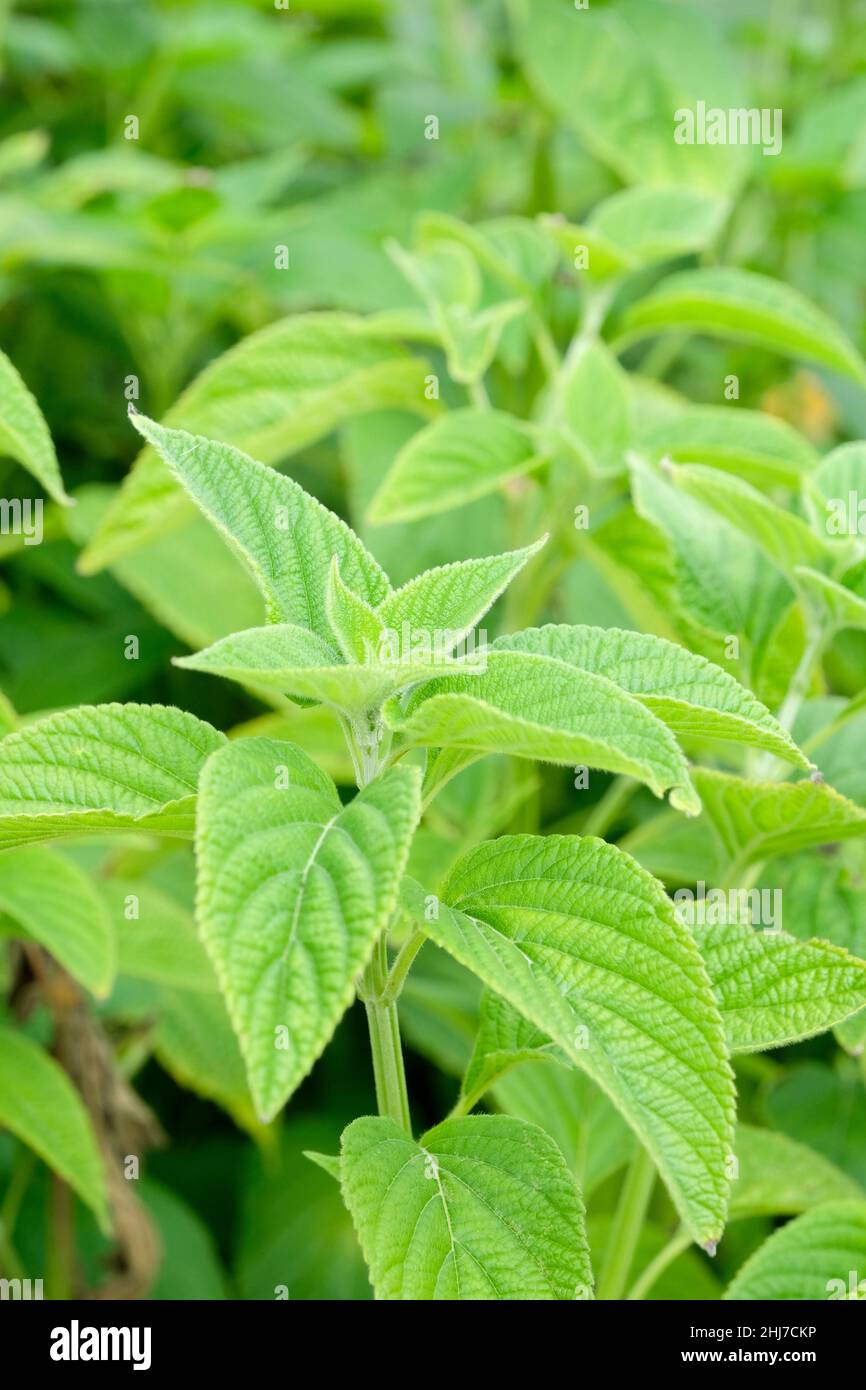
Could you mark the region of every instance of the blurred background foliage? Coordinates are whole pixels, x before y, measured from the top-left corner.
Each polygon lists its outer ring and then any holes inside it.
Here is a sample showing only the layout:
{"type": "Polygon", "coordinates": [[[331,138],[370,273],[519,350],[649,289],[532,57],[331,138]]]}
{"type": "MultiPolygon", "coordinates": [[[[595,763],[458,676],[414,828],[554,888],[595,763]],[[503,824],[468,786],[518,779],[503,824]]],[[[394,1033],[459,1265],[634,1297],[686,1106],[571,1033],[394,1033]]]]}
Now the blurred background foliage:
{"type": "MultiPolygon", "coordinates": [[[[382,243],[410,244],[417,214],[432,210],[468,219],[559,213],[575,225],[622,187],[671,181],[671,114],[681,95],[783,109],[785,141],[778,159],[742,149],[707,167],[696,152],[692,183],[725,204],[717,260],[774,276],[804,291],[866,349],[866,4],[865,0],[594,1],[594,42],[561,41],[566,0],[292,0],[289,10],[258,0],[0,0],[0,341],[42,406],[76,507],[67,517],[48,506],[44,545],[0,536],[0,685],[20,715],[110,700],[166,701],[191,710],[229,732],[257,720],[302,742],[340,782],[352,780],[332,724],[320,711],[269,710],[236,689],[171,667],[171,656],[257,619],[252,588],[206,523],[185,517],[94,575],[75,566],[137,451],[125,414],[131,377],[140,408],[158,419],[203,366],[244,336],[289,313],[326,309],[364,314],[416,308],[416,298],[382,243]],[[122,658],[126,635],[139,636],[139,660],[122,658]],[[289,270],[275,267],[277,247],[289,248],[289,270]],[[429,116],[438,117],[439,139],[424,138],[429,116]]],[[[366,1298],[370,1290],[334,1180],[302,1157],[305,1149],[333,1152],[344,1123],[373,1108],[363,1020],[355,1009],[283,1118],[263,1131],[253,1116],[236,1047],[218,996],[193,988],[174,957],[159,976],[130,957],[99,1013],[121,1072],[147,1104],[152,1143],[139,1193],[160,1236],[161,1253],[144,1279],[153,1297],[271,1297],[284,1284],[292,1298],[366,1298]]],[[[397,583],[427,565],[507,545],[510,506],[500,494],[426,522],[371,529],[362,510],[414,421],[398,412],[372,411],[292,455],[291,473],[356,525],[397,583]]],[[[718,403],[720,380],[738,374],[742,403],[789,420],[819,450],[866,434],[866,395],[855,383],[742,346],[675,337],[627,349],[625,364],[699,402],[718,403]]],[[[743,1116],[806,1143],[865,1184],[866,1114],[860,1066],[828,1037],[739,1064],[743,1116]]],[[[568,776],[493,760],[464,773],[439,800],[414,849],[416,873],[431,884],[466,843],[508,829],[558,825],[574,810],[568,776]]],[[[450,1106],[474,1036],[477,989],[465,972],[427,947],[408,985],[402,1010],[416,1122],[434,1121],[450,1106]]],[[[629,1131],[580,1076],[524,1078],[518,1070],[496,1098],[530,1119],[543,1091],[593,1200],[598,1241],[604,1241],[605,1187],[630,1157],[629,1131]]],[[[0,1228],[7,1266],[49,1272],[56,1291],[71,1289],[75,1271],[47,1225],[49,1174],[10,1136],[0,1136],[0,1228]]],[[[114,888],[128,880],[152,895],[159,929],[191,932],[192,852],[131,840],[62,850],[114,888]]],[[[714,1264],[692,1250],[671,1265],[653,1295],[712,1297],[773,1223],[761,1214],[733,1225],[714,1264]]],[[[556,612],[568,621],[623,622],[616,591],[578,560],[560,579],[556,612]]],[[[499,399],[520,414],[539,386],[516,330],[491,368],[499,399]]],[[[90,1284],[105,1276],[106,1241],[82,1207],[73,1212],[79,1261],[90,1284]]],[[[579,296],[572,279],[551,274],[542,294],[555,332],[569,333],[579,296]]],[[[863,636],[847,634],[830,656],[842,695],[862,687],[863,636]]],[[[676,833],[661,817],[653,868],[676,883],[676,833]]],[[[652,1257],[671,1212],[660,1190],[640,1257],[652,1257]]],[[[33,491],[12,460],[0,460],[0,490],[9,497],[33,491]]],[[[622,829],[639,826],[652,801],[640,792],[622,829]]],[[[47,1038],[50,1024],[37,1007],[26,1021],[31,1036],[47,1038]]],[[[650,265],[628,293],[646,292],[660,272],[650,265]]],[[[669,258],[666,269],[701,263],[702,253],[669,258]]]]}

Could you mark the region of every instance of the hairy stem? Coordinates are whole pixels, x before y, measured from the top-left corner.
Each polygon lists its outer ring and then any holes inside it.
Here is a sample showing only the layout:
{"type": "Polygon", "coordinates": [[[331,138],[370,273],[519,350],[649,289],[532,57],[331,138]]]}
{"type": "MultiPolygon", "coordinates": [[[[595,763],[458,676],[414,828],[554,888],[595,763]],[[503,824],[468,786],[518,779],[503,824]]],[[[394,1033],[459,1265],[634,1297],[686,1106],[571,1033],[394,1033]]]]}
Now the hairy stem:
{"type": "Polygon", "coordinates": [[[655,1168],[647,1151],[641,1146],[633,1158],[626,1175],[615,1214],[606,1256],[598,1284],[597,1298],[607,1300],[618,1300],[622,1298],[656,1176],[655,1168]]]}

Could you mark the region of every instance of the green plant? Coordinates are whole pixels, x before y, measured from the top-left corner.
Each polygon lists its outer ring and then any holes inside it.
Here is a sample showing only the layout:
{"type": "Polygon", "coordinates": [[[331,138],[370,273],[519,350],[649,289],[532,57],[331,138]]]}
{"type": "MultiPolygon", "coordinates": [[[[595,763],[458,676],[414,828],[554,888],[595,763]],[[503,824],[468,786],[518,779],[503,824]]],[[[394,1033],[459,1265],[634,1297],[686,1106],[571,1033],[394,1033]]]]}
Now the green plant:
{"type": "Polygon", "coordinates": [[[43,545],[4,518],[0,599],[0,1138],[0,1277],[46,1276],[49,1293],[165,1297],[414,1298],[835,1298],[861,1295],[866,1263],[866,896],[864,491],[862,173],[855,135],[864,97],[854,6],[800,25],[781,7],[769,25],[660,0],[617,0],[582,11],[542,1],[293,5],[291,17],[235,2],[57,6],[47,0],[12,13],[0,113],[1,471],[9,497],[44,490],[43,545]],[[785,106],[781,156],[672,139],[672,110],[696,104],[785,106]],[[124,395],[143,445],[119,488],[109,480],[131,454],[124,395]],[[139,113],[140,144],[122,132],[125,111],[139,113]],[[46,129],[21,130],[15,99],[46,129]]]}

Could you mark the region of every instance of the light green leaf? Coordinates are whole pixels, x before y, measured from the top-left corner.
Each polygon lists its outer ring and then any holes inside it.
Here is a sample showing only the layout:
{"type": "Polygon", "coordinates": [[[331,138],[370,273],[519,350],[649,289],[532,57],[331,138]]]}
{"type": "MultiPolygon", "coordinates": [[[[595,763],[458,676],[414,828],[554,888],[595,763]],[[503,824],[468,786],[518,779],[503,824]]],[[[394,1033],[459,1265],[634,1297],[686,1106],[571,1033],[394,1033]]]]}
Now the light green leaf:
{"type": "Polygon", "coordinates": [[[732,1184],[729,1220],[760,1215],[795,1215],[830,1201],[864,1198],[863,1191],[851,1177],[822,1155],[781,1133],[742,1124],[737,1127],[735,1150],[739,1170],[732,1184]]]}
{"type": "Polygon", "coordinates": [[[830,1202],[806,1212],[772,1234],[741,1268],[723,1296],[725,1300],[789,1300],[866,1299],[866,1201],[830,1202]]]}
{"type": "Polygon", "coordinates": [[[195,796],[199,772],[209,754],[226,742],[223,735],[206,723],[183,711],[162,705],[112,704],[82,707],[42,719],[0,740],[0,848],[70,835],[133,829],[186,838],[193,835],[195,796]]]}
{"type": "Polygon", "coordinates": [[[588,340],[578,350],[565,367],[557,382],[557,399],[563,439],[585,465],[597,472],[615,472],[623,469],[625,451],[629,443],[631,427],[626,374],[608,348],[599,341],[588,340]]]}
{"type": "Polygon", "coordinates": [[[152,443],[202,511],[232,545],[249,568],[264,595],[271,620],[300,624],[327,640],[331,635],[325,612],[325,595],[332,558],[338,556],[342,578],[355,592],[375,605],[391,590],[386,576],[352,530],[293,480],[256,461],[231,446],[180,431],[166,429],[138,414],[131,418],[139,432],[152,443]]]}
{"type": "Polygon", "coordinates": [[[267,739],[248,739],[227,746],[208,762],[202,778],[197,836],[199,924],[204,943],[214,963],[242,1049],[257,1110],[266,1120],[272,1117],[315,1063],[353,997],[355,981],[391,915],[419,812],[419,772],[399,767],[368,785],[350,804],[342,808],[334,784],[295,746],[267,739]]]}
{"type": "Polygon", "coordinates": [[[717,469],[700,465],[668,465],[664,469],[674,486],[717,513],[762,549],[768,558],[790,575],[797,566],[826,567],[842,554],[840,544],[835,545],[817,535],[801,517],[776,505],[745,481],[717,469]]]}
{"type": "Polygon", "coordinates": [[[116,966],[115,938],[111,920],[88,874],[60,853],[40,845],[25,845],[4,854],[0,868],[0,909],[14,919],[28,937],[41,945],[77,980],[96,996],[105,997],[111,988],[116,966]]]}
{"type": "Polygon", "coordinates": [[[692,929],[719,1003],[730,1051],[755,1051],[788,1044],[825,1031],[866,1006],[866,963],[820,938],[802,942],[782,931],[759,930],[738,920],[712,925],[698,924],[692,929]]]}
{"type": "Polygon", "coordinates": [[[52,439],[39,406],[9,358],[0,350],[0,456],[7,455],[25,467],[55,501],[72,506],[71,500],[65,492],[52,439]]]}
{"type": "Polygon", "coordinates": [[[429,654],[413,657],[411,651],[405,658],[399,651],[397,659],[362,665],[342,663],[340,655],[316,634],[295,625],[279,623],[227,636],[203,651],[174,661],[179,666],[228,678],[254,689],[275,690],[298,699],[320,701],[352,715],[376,708],[395,693],[448,672],[483,669],[484,656],[468,656],[465,661],[451,660],[430,647],[429,654]]]}
{"type": "Polygon", "coordinates": [[[578,224],[567,222],[560,214],[542,215],[539,221],[571,271],[600,280],[615,276],[634,267],[637,263],[634,257],[605,239],[595,228],[588,224],[578,224]]]}
{"type": "Polygon", "coordinates": [[[424,211],[417,220],[418,233],[424,248],[459,245],[467,249],[482,268],[507,289],[527,301],[531,301],[537,290],[546,284],[554,267],[554,259],[547,239],[532,220],[517,216],[507,216],[484,220],[471,224],[442,211],[424,211]]]}
{"type": "Polygon", "coordinates": [[[715,832],[723,851],[742,868],[754,861],[866,834],[866,812],[822,782],[805,780],[796,783],[754,782],[706,768],[695,768],[692,775],[703,805],[704,816],[715,832]]]}
{"type": "Polygon", "coordinates": [[[667,278],[647,296],[628,307],[617,327],[618,347],[654,333],[691,331],[743,342],[788,356],[816,361],[862,383],[866,382],[866,366],[853,344],[836,324],[798,291],[788,285],[749,271],[726,267],[686,271],[667,278]]]}
{"type": "Polygon", "coordinates": [[[15,1134],[63,1179],[93,1211],[104,1228],[107,1224],[108,1210],[104,1168],[88,1115],[78,1093],[59,1064],[31,1040],[7,1028],[0,1028],[0,1125],[15,1134]]]}
{"type": "Polygon", "coordinates": [[[386,627],[400,633],[405,623],[410,633],[439,631],[453,634],[455,647],[470,632],[516,576],[546,542],[546,536],[533,544],[513,552],[451,563],[424,572],[387,596],[376,611],[386,627]]]}
{"type": "MultiPolygon", "coordinates": [[[[210,364],[186,389],[165,418],[166,425],[220,438],[270,464],[329,433],[343,420],[361,412],[396,406],[426,412],[423,393],[426,365],[368,328],[364,320],[346,313],[295,314],[250,335],[210,364]]],[[[183,494],[153,449],[147,448],[138,457],[118,497],[83,557],[82,571],[92,573],[181,520],[188,509],[183,494]]]]}
{"type": "Polygon", "coordinates": [[[474,848],[455,866],[442,890],[438,917],[428,921],[424,891],[407,880],[402,904],[422,929],[558,1045],[573,1064],[585,1070],[610,1097],[651,1154],[685,1223],[701,1243],[719,1238],[728,1197],[725,1163],[733,1138],[733,1088],[720,1017],[707,974],[688,928],[679,921],[660,884],[619,849],[596,839],[553,836],[507,836],[474,848]]]}
{"type": "Polygon", "coordinates": [[[413,691],[402,711],[394,702],[385,709],[386,721],[413,743],[472,754],[498,752],[557,763],[586,766],[627,773],[646,783],[659,797],[670,791],[671,804],[691,814],[701,809],[683,755],[669,729],[633,697],[602,676],[579,669],[553,657],[522,651],[490,650],[484,674],[442,677],[413,691]]]}
{"type": "Polygon", "coordinates": [[[341,1159],[339,1155],[330,1155],[311,1150],[305,1150],[303,1156],[339,1182],[341,1178],[341,1159]]]}
{"type": "Polygon", "coordinates": [[[102,910],[108,913],[117,944],[120,974],[190,991],[216,992],[218,987],[211,963],[196,934],[192,917],[178,902],[147,881],[112,877],[98,881],[102,910]]]}
{"type": "Polygon", "coordinates": [[[478,1116],[447,1120],[416,1141],[389,1119],[369,1117],[356,1120],[343,1133],[341,1167],[343,1195],[357,1230],[378,1300],[571,1300],[591,1297],[592,1275],[585,1235],[583,1206],[574,1181],[550,1136],[534,1126],[506,1116],[478,1116]]]}
{"type": "Polygon", "coordinates": [[[866,628],[866,600],[841,583],[807,566],[796,566],[793,572],[793,577],[806,602],[817,615],[829,633],[847,628],[860,629],[866,628]]]}
{"type": "Polygon", "coordinates": [[[350,664],[366,665],[376,661],[381,649],[385,626],[373,607],[344,583],[340,575],[338,558],[333,556],[325,593],[325,609],[328,625],[345,661],[350,664]]]}
{"type": "Polygon", "coordinates": [[[549,656],[608,679],[639,700],[678,736],[720,739],[763,748],[802,768],[812,765],[771,713],[729,674],[706,659],[664,639],[640,632],[575,625],[551,625],[496,639],[494,650],[524,651],[549,656]]]}
{"type": "Polygon", "coordinates": [[[726,199],[694,188],[670,186],[660,187],[641,186],[619,191],[598,204],[588,218],[588,226],[637,264],[648,264],[704,250],[714,239],[724,220],[729,206],[726,199]]]}
{"type": "Polygon", "coordinates": [[[541,1031],[499,995],[488,989],[483,992],[479,1013],[479,1025],[474,1048],[461,1085],[461,1095],[474,1105],[496,1081],[522,1062],[547,1058],[568,1063],[567,1055],[553,1043],[549,1036],[541,1031]]]}
{"type": "Polygon", "coordinates": [[[817,464],[818,455],[811,443],[788,423],[762,412],[729,405],[720,407],[694,406],[671,418],[655,424],[640,435],[640,445],[656,460],[666,455],[675,462],[704,464],[737,475],[758,488],[797,487],[802,477],[817,464]]]}
{"type": "Polygon", "coordinates": [[[623,0],[615,6],[591,4],[586,10],[542,0],[514,0],[510,7],[515,27],[515,51],[533,89],[560,122],[575,131],[593,155],[607,164],[625,184],[687,185],[714,191],[732,191],[748,167],[751,152],[743,145],[678,144],[673,137],[680,108],[694,111],[697,101],[726,110],[747,105],[737,59],[720,28],[707,14],[653,0],[623,0]]]}
{"type": "Polygon", "coordinates": [[[402,521],[446,511],[493,492],[509,479],[526,473],[542,464],[526,427],[514,417],[500,411],[465,408],[451,412],[414,434],[400,451],[369,507],[368,516],[371,523],[381,524],[402,521]]]}

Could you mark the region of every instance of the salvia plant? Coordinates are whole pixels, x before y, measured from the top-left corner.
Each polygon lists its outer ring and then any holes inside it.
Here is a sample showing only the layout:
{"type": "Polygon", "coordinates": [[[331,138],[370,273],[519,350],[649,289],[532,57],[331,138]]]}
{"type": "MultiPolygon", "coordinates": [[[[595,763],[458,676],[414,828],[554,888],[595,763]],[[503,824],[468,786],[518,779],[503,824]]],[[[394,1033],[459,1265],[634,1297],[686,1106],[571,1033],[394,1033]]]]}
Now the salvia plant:
{"type": "MultiPolygon", "coordinates": [[[[17,365],[0,353],[0,449],[38,481],[49,500],[15,522],[25,563],[29,541],[49,539],[37,575],[179,698],[157,703],[92,663],[93,701],[0,704],[1,1126],[16,1139],[0,1214],[0,1275],[21,1278],[42,1268],[15,1234],[21,1212],[50,1212],[47,1272],[53,1292],[151,1293],[162,1260],[158,1297],[192,1296],[177,1269],[197,1268],[193,1297],[224,1295],[218,1253],[189,1201],[140,1171],[165,1138],[146,1085],[152,1060],[179,1087],[220,1107],[253,1142],[236,1287],[248,1296],[488,1300],[866,1297],[866,1171],[862,1164],[866,1030],[866,785],[863,781],[866,443],[827,450],[744,388],[751,363],[803,362],[816,398],[861,399],[866,367],[846,328],[792,283],[739,265],[731,214],[746,174],[742,147],[678,142],[592,84],[616,56],[635,85],[647,64],[665,80],[663,6],[605,6],[583,69],[586,144],[624,186],[603,185],[580,221],[557,211],[545,137],[536,151],[532,212],[463,218],[433,197],[399,234],[377,239],[375,275],[323,309],[324,290],[232,305],[240,340],[224,352],[199,350],[226,302],[260,286],[238,249],[273,212],[266,189],[287,177],[284,152],[251,170],[229,166],[221,186],[176,189],[159,159],[105,295],[140,344],[165,339],[127,413],[142,445],[120,488],[64,486],[50,430],[17,365]],[[150,315],[127,276],[127,256],[178,315],[150,315]]],[[[89,199],[143,188],[117,153],[35,193],[45,256],[69,234],[81,265],[102,258],[114,216],[89,199]]],[[[572,9],[519,2],[507,7],[523,70],[547,122],[569,104],[572,9]]],[[[251,19],[260,53],[240,87],[251,127],[269,47],[251,19]]],[[[353,148],[340,103],[322,98],[317,117],[338,149],[353,148]]],[[[788,177],[819,160],[806,128],[788,177]]],[[[199,51],[192,33],[174,51],[180,73],[199,51]]],[[[341,49],[351,89],[359,52],[341,49]]],[[[66,644],[53,663],[82,661],[66,644]]]]}

